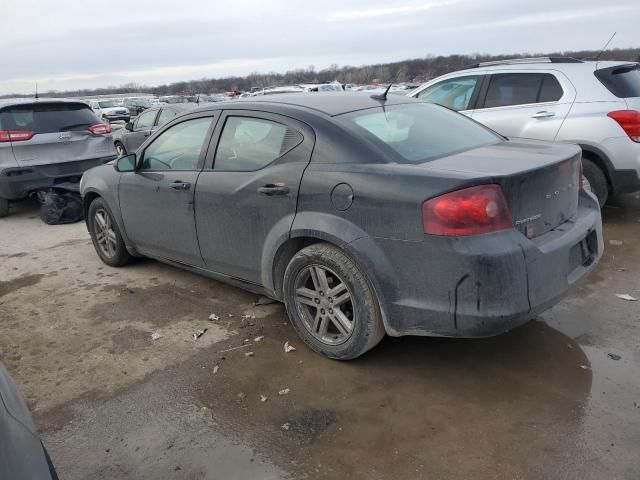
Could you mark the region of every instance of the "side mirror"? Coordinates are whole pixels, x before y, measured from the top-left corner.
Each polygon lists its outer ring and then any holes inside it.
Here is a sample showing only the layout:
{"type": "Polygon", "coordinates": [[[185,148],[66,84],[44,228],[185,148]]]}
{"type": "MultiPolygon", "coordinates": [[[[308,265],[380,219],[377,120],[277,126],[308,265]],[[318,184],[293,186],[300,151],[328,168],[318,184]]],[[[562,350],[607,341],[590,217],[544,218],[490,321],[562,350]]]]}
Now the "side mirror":
{"type": "Polygon", "coordinates": [[[121,157],[116,161],[115,166],[116,171],[121,172],[132,172],[136,170],[137,162],[136,154],[134,153],[121,157]]]}
{"type": "Polygon", "coordinates": [[[128,131],[133,131],[133,124],[131,122],[127,122],[125,126],[125,129],[128,131]]]}

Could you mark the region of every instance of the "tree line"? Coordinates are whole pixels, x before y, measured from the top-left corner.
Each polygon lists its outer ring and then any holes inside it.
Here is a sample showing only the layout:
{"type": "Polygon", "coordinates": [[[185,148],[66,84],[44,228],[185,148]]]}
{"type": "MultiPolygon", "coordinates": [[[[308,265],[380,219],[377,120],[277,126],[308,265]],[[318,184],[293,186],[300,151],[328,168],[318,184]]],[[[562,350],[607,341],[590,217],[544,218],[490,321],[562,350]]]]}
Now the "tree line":
{"type": "MultiPolygon", "coordinates": [[[[421,83],[435,77],[482,62],[537,56],[565,56],[581,59],[596,59],[600,52],[592,50],[545,53],[499,55],[479,54],[438,56],[428,55],[424,57],[389,63],[358,66],[339,66],[335,64],[317,71],[312,64],[306,68],[291,70],[284,73],[261,73],[255,72],[245,76],[233,76],[218,78],[204,78],[197,80],[182,81],[156,86],[147,86],[134,83],[95,89],[85,89],[69,91],[48,91],[45,96],[82,96],[120,94],[151,93],[159,96],[180,94],[184,95],[217,93],[233,91],[248,91],[252,88],[258,88],[305,83],[324,83],[336,80],[344,84],[361,84],[399,82],[421,83]]],[[[640,62],[640,48],[616,48],[601,53],[600,60],[615,60],[640,62]]]]}

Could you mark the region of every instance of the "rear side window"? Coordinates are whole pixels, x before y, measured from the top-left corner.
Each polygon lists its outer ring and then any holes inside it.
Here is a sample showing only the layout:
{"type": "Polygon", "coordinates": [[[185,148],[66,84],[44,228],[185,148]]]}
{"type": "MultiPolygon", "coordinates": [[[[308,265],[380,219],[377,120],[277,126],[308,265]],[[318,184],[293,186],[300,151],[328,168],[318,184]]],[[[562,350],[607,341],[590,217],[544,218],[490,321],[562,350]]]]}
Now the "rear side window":
{"type": "Polygon", "coordinates": [[[84,130],[89,126],[100,122],[88,105],[81,103],[43,103],[13,106],[5,108],[0,111],[0,130],[15,130],[30,131],[38,134],[80,130],[84,130]]]}
{"type": "Polygon", "coordinates": [[[417,103],[374,108],[341,115],[348,126],[354,125],[368,138],[377,143],[381,142],[408,163],[420,163],[440,157],[504,141],[502,137],[461,114],[456,113],[441,107],[425,103],[417,103]]]}
{"type": "Polygon", "coordinates": [[[256,118],[229,116],[226,121],[218,145],[214,161],[214,170],[223,171],[254,171],[263,168],[297,145],[302,141],[302,134],[284,125],[269,120],[256,118]]]}
{"type": "Polygon", "coordinates": [[[177,113],[175,111],[168,109],[164,109],[163,108],[158,119],[157,124],[159,126],[163,125],[171,120],[176,117],[177,113]]]}
{"type": "Polygon", "coordinates": [[[556,101],[562,97],[563,93],[562,87],[554,75],[548,74],[544,74],[537,103],[556,101]]]}
{"type": "Polygon", "coordinates": [[[640,65],[636,64],[625,65],[596,70],[595,75],[598,79],[611,93],[620,98],[640,97],[640,65]]]}
{"type": "Polygon", "coordinates": [[[507,106],[531,104],[544,102],[557,101],[562,97],[563,91],[561,86],[555,76],[550,74],[534,73],[510,73],[506,74],[496,74],[492,75],[488,88],[483,108],[487,108],[507,106]]]}

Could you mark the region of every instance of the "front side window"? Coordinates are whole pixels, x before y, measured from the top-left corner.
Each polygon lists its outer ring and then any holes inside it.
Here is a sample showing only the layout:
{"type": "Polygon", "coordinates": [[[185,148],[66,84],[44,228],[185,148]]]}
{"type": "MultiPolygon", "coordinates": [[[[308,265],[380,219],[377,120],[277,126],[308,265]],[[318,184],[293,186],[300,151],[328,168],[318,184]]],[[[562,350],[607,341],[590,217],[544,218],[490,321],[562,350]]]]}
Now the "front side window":
{"type": "Polygon", "coordinates": [[[143,113],[136,119],[134,127],[136,130],[149,129],[153,126],[154,121],[157,114],[157,110],[151,110],[143,113]]]}
{"type": "Polygon", "coordinates": [[[428,87],[416,96],[423,100],[441,105],[456,111],[461,111],[469,108],[470,102],[479,80],[480,76],[465,76],[444,80],[428,87]]]}
{"type": "Polygon", "coordinates": [[[349,113],[337,117],[346,123],[347,127],[351,128],[355,125],[360,133],[375,143],[381,143],[397,155],[401,162],[420,163],[444,156],[504,141],[502,137],[461,114],[456,113],[438,106],[424,103],[416,103],[373,108],[349,113]]]}
{"type": "Polygon", "coordinates": [[[207,135],[212,119],[208,117],[184,121],[169,128],[159,136],[145,149],[142,166],[142,170],[196,170],[204,141],[207,135]]]}
{"type": "Polygon", "coordinates": [[[297,144],[295,139],[296,135],[301,139],[298,133],[289,129],[284,125],[268,120],[255,118],[229,116],[226,121],[219,142],[214,161],[214,170],[225,171],[251,171],[258,170],[269,164],[297,144]]]}

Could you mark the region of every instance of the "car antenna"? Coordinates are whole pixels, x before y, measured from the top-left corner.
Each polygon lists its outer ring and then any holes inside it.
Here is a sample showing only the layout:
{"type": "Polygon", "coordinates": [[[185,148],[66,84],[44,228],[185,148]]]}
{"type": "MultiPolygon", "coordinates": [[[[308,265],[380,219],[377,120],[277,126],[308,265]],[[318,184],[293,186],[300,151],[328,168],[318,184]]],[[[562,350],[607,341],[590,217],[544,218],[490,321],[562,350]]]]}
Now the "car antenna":
{"type": "Polygon", "coordinates": [[[389,91],[393,84],[393,83],[394,82],[390,83],[382,94],[377,94],[371,95],[371,98],[376,100],[385,101],[387,100],[387,95],[389,91]]]}
{"type": "Polygon", "coordinates": [[[38,93],[38,85],[36,81],[35,86],[35,99],[38,99],[39,98],[38,93]]]}
{"type": "Polygon", "coordinates": [[[595,60],[597,62],[602,54],[613,39],[617,33],[618,32],[614,32],[612,36],[609,39],[601,50],[596,57],[595,60]]]}

